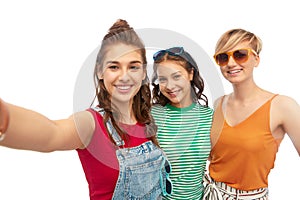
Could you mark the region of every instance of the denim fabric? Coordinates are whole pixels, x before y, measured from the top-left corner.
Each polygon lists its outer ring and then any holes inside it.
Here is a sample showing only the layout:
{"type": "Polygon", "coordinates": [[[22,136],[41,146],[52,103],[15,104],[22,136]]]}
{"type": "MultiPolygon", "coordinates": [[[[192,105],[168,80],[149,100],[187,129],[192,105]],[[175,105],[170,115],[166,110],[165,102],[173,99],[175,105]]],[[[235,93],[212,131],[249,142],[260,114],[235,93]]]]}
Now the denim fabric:
{"type": "MultiPolygon", "coordinates": [[[[138,146],[130,148],[120,148],[115,152],[119,163],[119,176],[117,181],[112,200],[118,200],[122,199],[129,200],[151,200],[162,199],[162,196],[170,195],[172,192],[172,184],[169,178],[169,173],[171,173],[171,166],[166,156],[163,151],[150,141],[148,141],[138,146]]],[[[113,139],[119,147],[123,145],[124,141],[119,136],[109,120],[107,124],[108,129],[113,139]]],[[[98,108],[99,109],[94,109],[103,116],[104,112],[103,110],[98,108]]]]}
{"type": "Polygon", "coordinates": [[[165,167],[165,163],[168,162],[162,150],[158,148],[150,141],[148,141],[136,147],[120,149],[116,151],[117,156],[119,163],[120,169],[119,176],[114,193],[113,199],[117,200],[121,199],[140,200],[148,200],[161,199],[162,195],[166,193],[165,189],[167,174],[165,167]]]}

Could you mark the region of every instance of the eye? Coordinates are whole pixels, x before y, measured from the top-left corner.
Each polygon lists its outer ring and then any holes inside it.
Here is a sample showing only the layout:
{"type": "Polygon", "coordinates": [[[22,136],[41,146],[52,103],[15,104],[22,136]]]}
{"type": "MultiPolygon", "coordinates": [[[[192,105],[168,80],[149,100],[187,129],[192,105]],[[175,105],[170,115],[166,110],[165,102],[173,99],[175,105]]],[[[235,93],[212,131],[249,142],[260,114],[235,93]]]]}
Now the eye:
{"type": "Polygon", "coordinates": [[[220,53],[222,54],[218,54],[216,57],[217,60],[221,62],[223,61],[227,61],[228,59],[228,55],[225,53],[220,53]]]}
{"type": "Polygon", "coordinates": [[[246,57],[247,57],[248,53],[248,51],[246,50],[238,50],[236,51],[235,51],[233,55],[234,55],[234,58],[240,59],[246,57]]]}
{"type": "Polygon", "coordinates": [[[174,80],[179,80],[181,77],[181,75],[179,74],[177,74],[173,76],[174,80]]]}
{"type": "Polygon", "coordinates": [[[167,79],[163,77],[159,77],[158,80],[159,83],[163,83],[167,82],[167,79]]]}
{"type": "Polygon", "coordinates": [[[136,71],[142,68],[140,67],[142,66],[132,65],[134,66],[130,66],[130,69],[134,71],[136,71]]]}
{"type": "Polygon", "coordinates": [[[108,65],[108,69],[115,70],[119,69],[120,68],[116,65],[110,65],[109,67],[108,65]]]}

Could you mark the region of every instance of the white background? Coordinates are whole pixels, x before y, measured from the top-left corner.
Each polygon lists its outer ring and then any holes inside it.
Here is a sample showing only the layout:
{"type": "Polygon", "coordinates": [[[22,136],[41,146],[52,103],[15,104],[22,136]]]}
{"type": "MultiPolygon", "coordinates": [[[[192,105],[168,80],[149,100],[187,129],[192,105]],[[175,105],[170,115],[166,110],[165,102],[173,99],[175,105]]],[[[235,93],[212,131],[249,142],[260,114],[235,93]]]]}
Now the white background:
{"type": "MultiPolygon", "coordinates": [[[[216,42],[222,33],[232,28],[242,28],[251,31],[260,36],[263,41],[263,49],[261,53],[261,62],[255,73],[256,81],[260,86],[275,93],[284,94],[291,97],[300,102],[299,84],[300,84],[298,72],[300,67],[299,58],[300,35],[299,22],[300,16],[296,0],[272,1],[253,0],[249,1],[232,0],[208,1],[139,1],[135,0],[129,1],[78,1],[74,0],[58,1],[11,0],[5,2],[0,0],[0,97],[7,101],[39,112],[52,119],[58,119],[68,117],[73,111],[73,93],[77,75],[84,61],[99,44],[109,28],[118,18],[126,19],[130,25],[137,29],[148,28],[159,28],[171,30],[183,34],[198,43],[208,54],[212,57],[216,42]]],[[[89,200],[88,187],[76,151],[45,153],[17,150],[0,147],[0,200],[15,200],[20,199],[41,200],[61,200],[72,199],[89,200]]],[[[286,137],[280,147],[275,166],[269,177],[270,200],[299,199],[296,195],[299,189],[298,181],[300,177],[300,159],[288,137],[286,137]]],[[[231,92],[231,87],[224,81],[225,93],[231,92]]]]}

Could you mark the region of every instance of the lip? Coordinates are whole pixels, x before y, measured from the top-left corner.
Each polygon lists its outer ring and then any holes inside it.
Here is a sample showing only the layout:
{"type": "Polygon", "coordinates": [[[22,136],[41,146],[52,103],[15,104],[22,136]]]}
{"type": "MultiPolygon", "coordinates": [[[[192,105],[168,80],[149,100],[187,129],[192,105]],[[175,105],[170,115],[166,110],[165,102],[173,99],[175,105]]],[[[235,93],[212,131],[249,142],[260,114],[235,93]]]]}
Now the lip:
{"type": "Polygon", "coordinates": [[[131,85],[115,85],[115,87],[119,93],[126,93],[130,92],[130,91],[133,86],[131,85]]]}
{"type": "Polygon", "coordinates": [[[229,70],[228,69],[227,74],[231,75],[235,75],[241,72],[243,69],[232,69],[234,70],[229,70]]]}
{"type": "Polygon", "coordinates": [[[181,90],[176,90],[172,91],[169,91],[167,92],[170,97],[175,98],[178,94],[180,91],[181,90]]]}

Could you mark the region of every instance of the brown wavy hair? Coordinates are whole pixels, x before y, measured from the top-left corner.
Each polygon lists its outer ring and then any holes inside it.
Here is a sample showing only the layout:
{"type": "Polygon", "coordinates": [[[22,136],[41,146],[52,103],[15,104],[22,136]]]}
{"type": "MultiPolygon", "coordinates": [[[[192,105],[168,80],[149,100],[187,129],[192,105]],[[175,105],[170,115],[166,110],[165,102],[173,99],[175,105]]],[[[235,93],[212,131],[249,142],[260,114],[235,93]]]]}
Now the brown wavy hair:
{"type": "Polygon", "coordinates": [[[151,81],[153,86],[152,93],[153,97],[152,102],[154,104],[159,104],[163,106],[164,106],[168,103],[170,103],[170,100],[161,93],[159,87],[157,71],[157,66],[158,68],[159,63],[166,61],[172,61],[182,66],[189,74],[193,72],[193,78],[190,82],[191,86],[191,90],[192,98],[193,102],[203,104],[206,108],[208,105],[208,101],[207,96],[203,94],[204,86],[204,82],[201,76],[200,77],[199,69],[195,61],[189,53],[183,50],[183,56],[177,55],[171,55],[166,49],[165,55],[154,61],[153,69],[153,73],[151,81]]]}
{"type": "MultiPolygon", "coordinates": [[[[129,45],[135,47],[138,52],[140,52],[142,58],[144,71],[146,69],[147,63],[146,56],[146,52],[144,44],[132,27],[130,27],[126,20],[118,19],[112,26],[104,37],[99,51],[97,56],[95,69],[94,70],[94,78],[96,89],[96,97],[98,101],[98,107],[103,108],[105,112],[103,119],[106,127],[106,122],[110,119],[114,127],[121,138],[128,141],[127,133],[118,125],[119,113],[112,104],[111,100],[111,96],[105,87],[103,80],[98,78],[97,73],[103,70],[103,63],[105,59],[107,53],[112,45],[121,44],[129,45]]],[[[142,85],[138,92],[133,99],[132,111],[135,115],[136,119],[140,124],[144,124],[146,127],[146,134],[147,138],[157,145],[158,145],[156,134],[157,129],[150,111],[151,109],[151,93],[149,83],[149,79],[147,75],[143,81],[142,85]]],[[[115,143],[111,136],[110,135],[110,140],[115,143]]]]}

